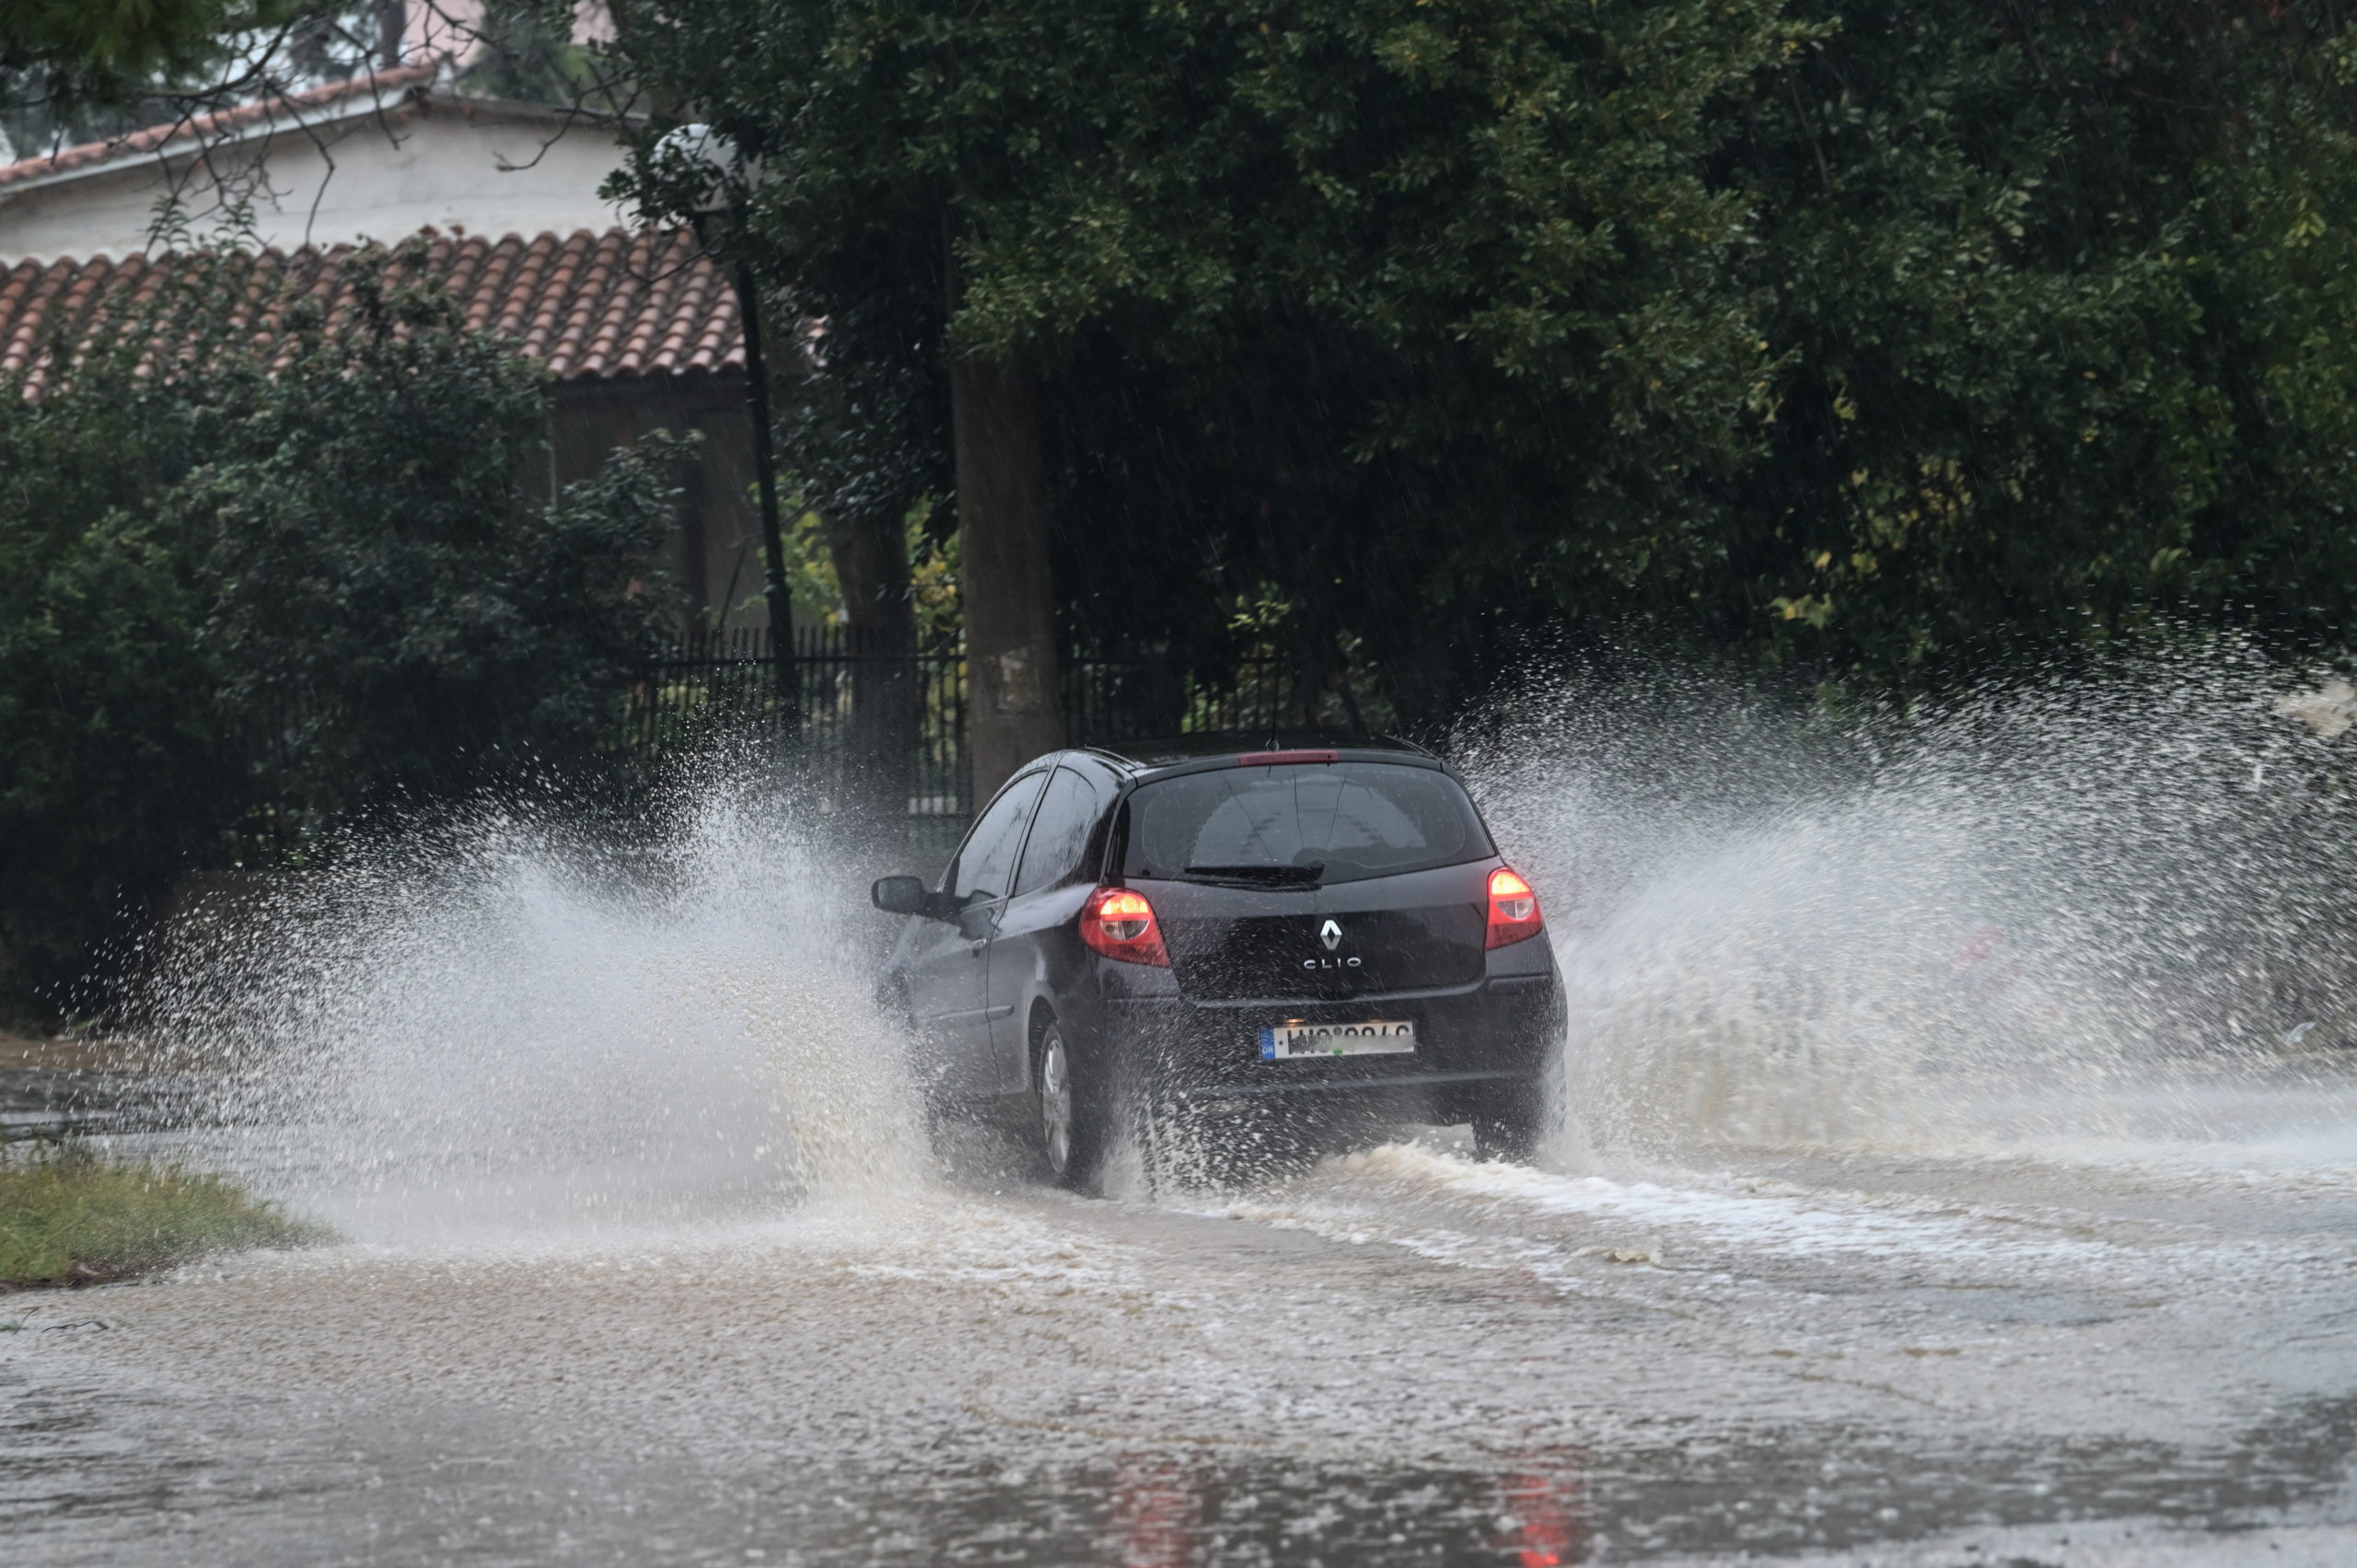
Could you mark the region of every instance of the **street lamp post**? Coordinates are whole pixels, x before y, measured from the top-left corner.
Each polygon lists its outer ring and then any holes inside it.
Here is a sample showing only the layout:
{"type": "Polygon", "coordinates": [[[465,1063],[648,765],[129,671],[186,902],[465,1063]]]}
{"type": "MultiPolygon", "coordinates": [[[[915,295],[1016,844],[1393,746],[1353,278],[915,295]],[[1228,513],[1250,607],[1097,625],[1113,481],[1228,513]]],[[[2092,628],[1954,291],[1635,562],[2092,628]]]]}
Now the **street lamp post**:
{"type": "Polygon", "coordinates": [[[763,350],[757,281],[749,261],[739,260],[735,276],[744,330],[748,397],[765,560],[764,597],[770,626],[782,724],[789,738],[799,739],[798,682],[795,679],[791,597],[786,579],[773,441],[772,416],[763,350]]]}

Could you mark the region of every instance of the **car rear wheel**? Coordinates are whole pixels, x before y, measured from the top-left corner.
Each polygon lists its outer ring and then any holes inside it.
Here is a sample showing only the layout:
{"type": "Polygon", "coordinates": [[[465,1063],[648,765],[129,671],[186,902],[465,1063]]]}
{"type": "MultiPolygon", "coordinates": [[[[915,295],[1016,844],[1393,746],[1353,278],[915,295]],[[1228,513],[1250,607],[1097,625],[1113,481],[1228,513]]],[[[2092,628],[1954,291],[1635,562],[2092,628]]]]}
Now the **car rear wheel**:
{"type": "Polygon", "coordinates": [[[1051,1179],[1060,1184],[1070,1184],[1073,1179],[1079,1109],[1073,1081],[1071,1061],[1059,1027],[1051,1020],[1044,1027],[1036,1048],[1034,1078],[1038,1137],[1051,1179]]]}
{"type": "Polygon", "coordinates": [[[1033,1048],[1034,1134],[1051,1179],[1059,1187],[1092,1192],[1101,1177],[1110,1131],[1120,1113],[1105,1088],[1075,1060],[1058,1023],[1051,1018],[1043,1025],[1033,1048]]]}
{"type": "Polygon", "coordinates": [[[1544,1113],[1540,1094],[1536,1085],[1518,1085],[1488,1097],[1470,1118],[1477,1155],[1481,1159],[1528,1165],[1536,1156],[1544,1133],[1544,1113]]]}

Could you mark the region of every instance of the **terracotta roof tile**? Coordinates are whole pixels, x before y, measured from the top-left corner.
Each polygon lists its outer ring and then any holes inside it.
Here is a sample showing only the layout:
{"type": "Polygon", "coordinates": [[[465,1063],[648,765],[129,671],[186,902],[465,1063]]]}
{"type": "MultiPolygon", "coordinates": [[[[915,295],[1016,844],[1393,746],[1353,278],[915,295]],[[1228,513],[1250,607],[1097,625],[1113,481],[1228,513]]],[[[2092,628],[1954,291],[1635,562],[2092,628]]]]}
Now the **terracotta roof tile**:
{"type": "MultiPolygon", "coordinates": [[[[413,273],[442,283],[470,324],[515,340],[519,352],[569,380],[619,379],[743,369],[743,348],[735,293],[691,236],[615,230],[492,239],[431,232],[413,273]]],[[[26,390],[37,390],[53,373],[41,359],[52,344],[63,346],[69,365],[137,317],[158,295],[182,258],[24,261],[0,276],[0,377],[27,376],[26,390]]],[[[280,332],[290,298],[305,295],[321,304],[331,321],[349,319],[357,301],[343,273],[352,246],[256,252],[232,317],[240,331],[266,339],[280,332]]]]}

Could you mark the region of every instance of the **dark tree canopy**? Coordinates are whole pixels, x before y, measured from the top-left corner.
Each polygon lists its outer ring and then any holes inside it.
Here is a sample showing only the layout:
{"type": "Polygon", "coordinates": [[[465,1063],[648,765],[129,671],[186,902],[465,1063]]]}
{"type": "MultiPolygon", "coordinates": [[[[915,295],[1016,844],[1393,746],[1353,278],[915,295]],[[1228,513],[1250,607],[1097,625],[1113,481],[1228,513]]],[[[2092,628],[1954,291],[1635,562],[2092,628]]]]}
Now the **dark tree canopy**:
{"type": "Polygon", "coordinates": [[[298,13],[291,0],[14,0],[0,14],[0,70],[49,72],[92,96],[118,103],[152,90],[159,82],[183,76],[217,60],[226,40],[239,32],[261,29],[298,13]]]}
{"type": "Polygon", "coordinates": [[[752,219],[768,264],[817,315],[900,313],[893,344],[937,343],[953,264],[958,307],[945,326],[957,353],[1033,354],[1047,374],[1058,494],[1061,597],[1073,635],[1091,643],[1206,641],[1264,580],[1315,611],[1314,641],[1329,640],[1336,579],[1378,589],[1354,613],[1506,571],[1630,575],[1686,545],[1703,517],[1701,481],[1736,472],[1759,440],[1755,401],[1768,365],[1740,293],[1719,285],[1747,238],[1745,201],[1705,178],[1727,96],[1784,44],[1770,6],[1574,6],[1011,5],[966,9],[897,2],[858,6],[676,5],[625,35],[634,65],[763,158],[752,219]],[[1419,556],[1406,573],[1366,571],[1405,543],[1419,556]]]}
{"type": "Polygon", "coordinates": [[[0,8],[0,122],[24,157],[46,141],[115,133],[145,121],[180,117],[192,105],[244,96],[271,87],[270,73],[256,66],[296,31],[323,23],[340,8],[326,0],[14,0],[0,8]]]}
{"type": "Polygon", "coordinates": [[[1828,36],[1800,55],[1727,154],[1761,215],[1756,277],[1771,301],[1763,331],[1792,356],[1780,379],[1769,455],[1726,497],[1743,573],[1726,580],[1721,634],[1904,682],[1936,678],[2008,652],[2032,656],[2177,620],[2241,623],[2292,646],[2330,646],[2347,636],[2352,608],[2351,401],[2357,363],[2345,332],[2357,224],[2349,43],[2328,6],[2151,4],[2112,8],[1842,6],[1828,36]]]}
{"type": "MultiPolygon", "coordinates": [[[[1281,636],[1314,674],[1357,652],[1388,691],[1419,703],[1463,691],[1504,657],[1507,629],[1628,627],[1846,679],[1918,688],[2173,620],[2235,620],[2294,646],[2336,643],[2349,623],[2351,356],[2344,333],[2357,215],[2350,53],[2337,11],[2321,5],[2138,3],[2096,10],[1953,3],[1451,0],[1002,0],[980,6],[918,0],[675,0],[631,11],[620,48],[660,99],[716,124],[763,160],[747,243],[809,312],[854,325],[841,345],[922,387],[945,352],[1031,354],[1044,370],[1063,630],[1078,645],[1145,644],[1215,663],[1239,606],[1272,600],[1281,636]]],[[[834,421],[818,464],[860,470],[858,422],[834,421]]],[[[876,436],[878,452],[939,423],[898,419],[876,436]]],[[[630,183],[661,206],[660,173],[644,165],[630,183]]]]}

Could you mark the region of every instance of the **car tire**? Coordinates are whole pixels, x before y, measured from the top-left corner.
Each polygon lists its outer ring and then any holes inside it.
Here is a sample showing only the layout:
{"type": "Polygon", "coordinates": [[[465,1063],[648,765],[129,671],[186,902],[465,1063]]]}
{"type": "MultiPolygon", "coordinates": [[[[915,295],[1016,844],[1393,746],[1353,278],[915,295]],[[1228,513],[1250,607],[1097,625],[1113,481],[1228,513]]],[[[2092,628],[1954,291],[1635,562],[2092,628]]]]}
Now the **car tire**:
{"type": "Polygon", "coordinates": [[[1093,1191],[1104,1163],[1107,1121],[1102,1095],[1077,1065],[1059,1023],[1051,1017],[1042,1027],[1033,1047],[1033,1137],[1052,1184],[1074,1191],[1093,1191]]]}
{"type": "Polygon", "coordinates": [[[1479,1159],[1527,1165],[1536,1157],[1545,1132],[1544,1112],[1540,1095],[1536,1085],[1519,1085],[1487,1098],[1470,1119],[1479,1159]]]}

